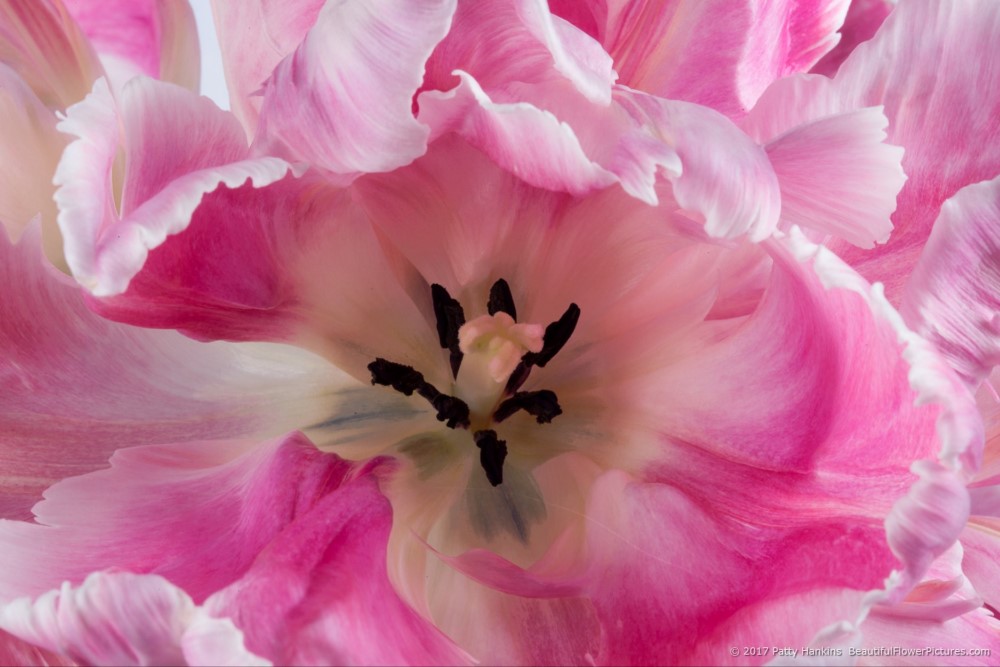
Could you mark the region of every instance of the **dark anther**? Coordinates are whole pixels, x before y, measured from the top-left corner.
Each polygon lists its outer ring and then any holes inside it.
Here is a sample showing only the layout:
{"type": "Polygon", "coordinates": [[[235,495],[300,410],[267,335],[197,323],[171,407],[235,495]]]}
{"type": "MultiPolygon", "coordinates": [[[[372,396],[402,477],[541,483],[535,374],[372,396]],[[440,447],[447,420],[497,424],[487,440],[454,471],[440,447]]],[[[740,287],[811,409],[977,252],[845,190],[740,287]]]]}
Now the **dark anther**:
{"type": "Polygon", "coordinates": [[[513,320],[517,320],[516,311],[512,294],[508,283],[503,279],[499,279],[493,285],[490,291],[488,305],[488,312],[491,316],[499,312],[506,312],[513,320]]]}
{"type": "Polygon", "coordinates": [[[509,395],[515,393],[526,380],[530,373],[531,366],[522,360],[512,373],[505,387],[505,394],[509,395]]]}
{"type": "Polygon", "coordinates": [[[537,353],[526,353],[522,359],[529,365],[543,367],[559,352],[569,339],[574,331],[579,319],[581,311],[577,304],[572,303],[560,318],[546,327],[543,337],[543,349],[537,353]]]}
{"type": "Polygon", "coordinates": [[[388,386],[410,397],[414,391],[431,403],[437,412],[437,420],[444,422],[450,428],[467,428],[470,424],[470,412],[467,404],[460,399],[442,393],[424,379],[422,374],[410,367],[380,358],[367,365],[372,375],[372,384],[388,386]]]}
{"type": "Polygon", "coordinates": [[[563,414],[556,395],[551,389],[527,392],[518,392],[501,403],[493,414],[493,420],[498,423],[503,421],[519,410],[523,410],[534,416],[539,424],[550,423],[554,417],[563,414]]]}
{"type": "Polygon", "coordinates": [[[421,373],[408,366],[388,361],[377,357],[376,360],[368,364],[367,368],[371,372],[373,385],[390,386],[397,391],[409,396],[415,391],[419,390],[425,383],[424,378],[421,373]]]}
{"type": "Polygon", "coordinates": [[[538,353],[530,352],[526,353],[510,377],[505,387],[505,394],[510,395],[515,393],[526,380],[530,373],[530,369],[534,366],[544,367],[562,348],[573,334],[580,317],[581,311],[577,304],[572,303],[558,320],[548,325],[543,335],[543,347],[538,353]]]}
{"type": "Polygon", "coordinates": [[[459,302],[451,296],[443,286],[436,284],[431,284],[432,298],[438,333],[441,347],[450,351],[450,363],[453,377],[457,377],[458,371],[462,361],[463,355],[459,347],[459,330],[465,322],[464,310],[459,302]]]}
{"type": "Polygon", "coordinates": [[[481,430],[475,432],[473,436],[476,444],[480,451],[480,461],[489,482],[495,487],[501,484],[503,480],[503,464],[508,453],[506,441],[498,439],[497,434],[494,430],[481,430]]]}
{"type": "Polygon", "coordinates": [[[460,399],[440,392],[429,383],[425,383],[418,393],[430,402],[437,412],[436,416],[439,421],[445,422],[448,428],[467,428],[470,424],[470,411],[468,405],[460,399]]]}

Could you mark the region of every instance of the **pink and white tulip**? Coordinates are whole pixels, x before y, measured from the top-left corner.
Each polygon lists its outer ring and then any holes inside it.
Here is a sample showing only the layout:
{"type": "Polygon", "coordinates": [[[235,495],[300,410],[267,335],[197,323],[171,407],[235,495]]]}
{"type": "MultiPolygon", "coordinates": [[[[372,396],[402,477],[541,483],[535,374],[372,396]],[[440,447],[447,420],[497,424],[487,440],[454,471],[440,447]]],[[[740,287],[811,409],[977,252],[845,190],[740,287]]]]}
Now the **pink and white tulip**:
{"type": "MultiPolygon", "coordinates": [[[[989,143],[1000,131],[990,71],[967,67],[1000,33],[1000,4],[901,2],[869,42],[886,9],[868,2],[478,2],[461,0],[215,3],[233,113],[193,94],[190,11],[179,2],[121,3],[122,14],[56,1],[4,7],[0,102],[14,120],[0,132],[4,161],[26,156],[19,180],[0,185],[0,270],[8,287],[0,298],[0,631],[0,659],[98,664],[827,664],[881,664],[877,646],[1000,649],[996,472],[998,411],[976,389],[997,362],[995,289],[973,267],[994,265],[999,155],[989,143]],[[60,61],[39,60],[31,46],[52,38],[60,61]]],[[[941,653],[912,657],[915,664],[941,664],[941,653]]]]}

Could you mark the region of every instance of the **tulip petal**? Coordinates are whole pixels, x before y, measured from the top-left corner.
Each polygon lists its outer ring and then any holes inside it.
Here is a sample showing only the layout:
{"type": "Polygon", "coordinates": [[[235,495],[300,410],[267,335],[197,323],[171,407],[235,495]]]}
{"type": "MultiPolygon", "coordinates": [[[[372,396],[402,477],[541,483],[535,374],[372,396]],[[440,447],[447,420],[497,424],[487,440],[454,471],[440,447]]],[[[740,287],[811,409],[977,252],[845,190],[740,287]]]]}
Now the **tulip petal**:
{"type": "Polygon", "coordinates": [[[1000,538],[1000,522],[997,518],[973,516],[960,538],[964,550],[962,568],[977,592],[984,597],[986,601],[995,607],[1000,600],[1000,538]]]}
{"type": "Polygon", "coordinates": [[[67,261],[76,278],[97,296],[120,294],[145,261],[149,250],[161,244],[166,237],[185,229],[203,196],[223,183],[233,188],[249,180],[259,187],[284,177],[292,167],[278,158],[249,158],[242,129],[232,115],[219,110],[211,101],[172,85],[138,77],[127,84],[121,94],[121,110],[117,110],[106,84],[100,80],[85,101],[73,107],[58,128],[78,137],[66,150],[55,175],[60,228],[64,236],[67,261]],[[125,172],[119,213],[114,206],[119,194],[113,190],[112,168],[119,146],[119,121],[124,129],[125,172]]]}
{"type": "Polygon", "coordinates": [[[397,596],[386,571],[386,547],[392,522],[391,506],[379,490],[374,476],[364,472],[344,481],[338,490],[327,495],[281,533],[241,580],[210,598],[205,605],[215,614],[230,615],[247,634],[250,649],[281,664],[328,662],[356,664],[467,664],[468,658],[431,624],[422,618],[397,596]]]}
{"type": "Polygon", "coordinates": [[[71,667],[77,663],[69,659],[38,647],[12,635],[0,629],[0,663],[7,665],[39,665],[71,667]]]}
{"type": "Polygon", "coordinates": [[[865,641],[855,654],[866,664],[881,665],[936,665],[961,667],[979,665],[986,666],[996,664],[995,654],[1000,650],[1000,623],[986,609],[979,609],[942,622],[933,620],[917,619],[902,620],[874,614],[864,625],[865,641]],[[887,649],[899,651],[899,655],[882,655],[887,649]]]}
{"type": "Polygon", "coordinates": [[[222,0],[212,0],[213,15],[222,55],[222,61],[232,109],[251,137],[255,134],[262,98],[259,93],[265,82],[281,60],[294,51],[315,21],[326,0],[248,0],[238,3],[222,0]]]}
{"type": "Polygon", "coordinates": [[[420,121],[430,126],[435,135],[456,131],[490,156],[501,166],[517,174],[531,185],[580,195],[606,187],[617,180],[616,175],[590,159],[570,125],[561,122],[553,114],[526,103],[495,104],[473,78],[465,72],[455,71],[461,80],[459,87],[445,93],[428,92],[420,96],[420,121]]]}
{"type": "Polygon", "coordinates": [[[5,65],[0,64],[0,115],[5,119],[0,131],[0,164],[4,165],[2,177],[5,185],[0,190],[0,222],[15,242],[34,218],[40,215],[47,257],[55,264],[63,263],[61,239],[55,223],[57,212],[52,198],[54,191],[51,180],[66,141],[56,130],[56,119],[17,74],[5,65]]]}
{"type": "Polygon", "coordinates": [[[82,31],[72,18],[61,0],[11,0],[0,4],[0,61],[14,69],[27,83],[46,106],[55,109],[63,109],[84,98],[94,82],[103,72],[100,62],[82,31]]]}
{"type": "Polygon", "coordinates": [[[205,631],[199,612],[188,595],[159,576],[122,573],[93,573],[76,588],[68,583],[33,600],[22,598],[0,607],[0,628],[47,650],[64,655],[75,662],[86,664],[142,665],[159,664],[199,664],[194,660],[208,658],[222,659],[217,664],[270,665],[243,648],[242,633],[229,623],[228,628],[218,623],[212,628],[229,647],[226,653],[195,650],[194,655],[189,654],[187,635],[190,630],[203,635],[205,631]]]}
{"type": "Polygon", "coordinates": [[[892,229],[890,216],[896,207],[896,196],[906,179],[900,165],[904,149],[884,143],[887,121],[880,108],[869,108],[825,118],[796,128],[768,142],[765,149],[777,175],[781,190],[781,218],[785,228],[793,224],[825,234],[831,234],[863,248],[886,242],[892,229]]]}
{"type": "Polygon", "coordinates": [[[600,39],[613,58],[622,84],[662,97],[704,104],[733,118],[742,116],[771,82],[783,76],[807,70],[837,43],[840,28],[849,4],[842,0],[783,1],[763,4],[742,0],[686,0],[626,2],[622,0],[607,0],[601,10],[604,20],[600,39]]]}
{"type": "Polygon", "coordinates": [[[59,479],[103,467],[113,450],[134,445],[203,438],[274,435],[304,421],[320,419],[327,408],[326,399],[319,398],[327,380],[320,359],[283,346],[260,345],[198,344],[174,332],[140,330],[106,321],[88,310],[78,289],[67,277],[48,267],[41,256],[37,226],[32,226],[15,247],[0,233],[0,277],[6,286],[0,297],[0,381],[4,398],[0,407],[0,421],[5,425],[0,436],[0,516],[23,518],[44,488],[59,479]]]}
{"type": "Polygon", "coordinates": [[[199,80],[199,66],[197,32],[193,13],[188,3],[169,0],[63,0],[70,14],[86,35],[100,57],[105,70],[117,90],[132,76],[143,75],[173,82],[197,92],[199,80]]]}
{"type": "Polygon", "coordinates": [[[887,244],[866,252],[842,243],[831,243],[831,248],[870,281],[884,282],[891,302],[898,303],[905,282],[918,259],[943,202],[965,186],[996,177],[1000,170],[1000,131],[1000,90],[993,84],[1000,76],[1000,61],[982,56],[993,51],[996,34],[1000,33],[1000,5],[991,1],[961,0],[900,3],[872,39],[856,47],[832,80],[818,75],[791,77],[769,87],[743,126],[756,139],[766,141],[801,124],[839,113],[880,105],[889,121],[887,142],[905,148],[902,165],[907,177],[892,217],[894,231],[887,244]]]}
{"type": "Polygon", "coordinates": [[[916,331],[935,344],[971,388],[977,387],[1000,360],[1000,231],[1000,177],[989,181],[968,186],[944,203],[922,254],[914,269],[903,295],[902,312],[916,331]]]}
{"type": "Polygon", "coordinates": [[[459,3],[451,31],[437,46],[428,63],[424,84],[425,89],[445,91],[453,87],[453,70],[465,71],[487,91],[502,91],[512,83],[552,83],[561,74],[583,98],[596,105],[605,106],[610,103],[612,86],[617,76],[613,71],[611,58],[592,37],[561,18],[552,14],[546,4],[537,0],[517,0],[511,3],[492,4],[480,3],[459,3]]]}
{"type": "Polygon", "coordinates": [[[112,568],[163,575],[201,603],[208,596],[239,579],[250,568],[260,552],[293,521],[342,483],[351,466],[340,458],[321,453],[301,435],[295,434],[263,443],[246,440],[140,446],[119,450],[111,459],[111,468],[63,480],[46,491],[45,500],[34,507],[35,523],[0,521],[0,534],[4,539],[3,573],[0,577],[0,599],[37,595],[66,581],[79,582],[90,572],[112,568]]]}
{"type": "Polygon", "coordinates": [[[778,181],[763,151],[721,114],[689,103],[662,99],[632,91],[622,91],[617,98],[637,121],[646,125],[654,135],[676,151],[682,166],[680,173],[665,173],[672,186],[673,196],[682,211],[704,226],[704,233],[713,238],[733,239],[745,235],[754,243],[767,238],[776,227],[780,205],[778,181]]]}
{"type": "Polygon", "coordinates": [[[425,61],[448,30],[455,5],[455,0],[379,0],[375,2],[354,1],[326,4],[296,51],[279,63],[265,85],[257,143],[260,151],[310,163],[338,174],[388,171],[411,162],[425,151],[429,131],[412,116],[412,98],[422,82],[425,61]]]}
{"type": "Polygon", "coordinates": [[[872,38],[896,5],[895,0],[852,0],[840,31],[841,38],[834,48],[825,55],[816,63],[811,72],[833,77],[842,63],[858,45],[872,38]]]}

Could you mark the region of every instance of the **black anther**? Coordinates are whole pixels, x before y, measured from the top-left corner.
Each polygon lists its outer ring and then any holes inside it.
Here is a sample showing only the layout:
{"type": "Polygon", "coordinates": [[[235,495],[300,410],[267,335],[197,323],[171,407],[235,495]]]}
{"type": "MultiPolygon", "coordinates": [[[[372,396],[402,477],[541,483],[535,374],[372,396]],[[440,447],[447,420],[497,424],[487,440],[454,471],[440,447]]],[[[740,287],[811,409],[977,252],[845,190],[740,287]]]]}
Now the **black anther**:
{"type": "Polygon", "coordinates": [[[516,311],[512,294],[509,285],[505,280],[501,278],[494,283],[490,290],[488,305],[488,312],[491,316],[499,312],[506,312],[513,320],[517,320],[516,311]]]}
{"type": "Polygon", "coordinates": [[[376,358],[376,360],[368,364],[367,368],[371,372],[373,385],[390,386],[397,391],[409,396],[415,391],[419,390],[425,383],[423,375],[411,367],[388,361],[382,358],[376,358]]]}
{"type": "Polygon", "coordinates": [[[480,430],[473,434],[475,443],[480,450],[480,461],[489,482],[495,487],[501,484],[503,480],[503,464],[508,453],[506,441],[498,439],[497,433],[493,430],[480,430]]]}
{"type": "Polygon", "coordinates": [[[432,385],[425,380],[422,374],[410,367],[380,358],[367,365],[372,375],[372,384],[389,386],[409,397],[415,391],[433,405],[437,412],[437,420],[444,422],[450,428],[468,428],[470,424],[470,411],[468,405],[462,400],[440,392],[432,385]]]}
{"type": "Polygon", "coordinates": [[[505,420],[519,410],[523,410],[534,416],[539,424],[550,423],[554,418],[562,413],[556,394],[551,389],[527,392],[518,392],[501,403],[493,414],[493,420],[498,423],[505,420]]]}
{"type": "Polygon", "coordinates": [[[559,352],[569,339],[574,331],[579,319],[581,311],[577,304],[572,303],[558,320],[548,325],[544,333],[542,350],[536,353],[529,352],[524,355],[523,360],[527,365],[543,367],[559,352]]]}
{"type": "Polygon", "coordinates": [[[460,303],[450,295],[444,287],[436,283],[431,285],[433,307],[435,315],[440,347],[450,350],[450,364],[453,377],[457,377],[463,356],[459,346],[459,340],[458,333],[465,321],[464,311],[460,303]]]}

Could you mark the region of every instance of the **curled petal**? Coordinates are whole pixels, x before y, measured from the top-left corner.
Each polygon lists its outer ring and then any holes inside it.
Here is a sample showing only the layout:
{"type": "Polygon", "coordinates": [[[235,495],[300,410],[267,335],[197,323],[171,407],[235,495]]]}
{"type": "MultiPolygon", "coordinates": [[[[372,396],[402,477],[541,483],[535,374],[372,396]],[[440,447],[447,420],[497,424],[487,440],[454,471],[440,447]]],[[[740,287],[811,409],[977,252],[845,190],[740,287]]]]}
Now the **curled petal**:
{"type": "Polygon", "coordinates": [[[47,650],[64,655],[75,662],[87,664],[143,665],[158,664],[227,664],[267,665],[271,664],[244,649],[242,634],[231,622],[208,618],[183,591],[159,576],[118,573],[92,573],[76,588],[65,582],[60,589],[47,592],[35,600],[21,598],[0,607],[0,628],[47,650]],[[204,641],[207,634],[215,635],[211,642],[204,641]]]}
{"type": "Polygon", "coordinates": [[[435,134],[456,131],[486,153],[500,165],[518,175],[531,185],[581,195],[610,185],[616,181],[616,175],[590,159],[570,125],[562,122],[552,114],[527,103],[499,104],[492,101],[470,74],[456,70],[462,83],[455,89],[444,93],[428,92],[420,96],[420,120],[430,126],[435,134]]]}
{"type": "Polygon", "coordinates": [[[247,0],[238,4],[227,0],[211,0],[213,15],[222,55],[222,61],[232,109],[251,137],[255,134],[262,98],[261,89],[279,62],[294,51],[315,22],[326,0],[247,0]]]}
{"type": "Polygon", "coordinates": [[[994,604],[1000,600],[1000,521],[993,517],[983,517],[973,516],[961,536],[963,551],[962,569],[973,585],[977,593],[983,596],[988,603],[994,604]]]}
{"type": "Polygon", "coordinates": [[[831,248],[870,281],[884,283],[891,302],[898,303],[905,282],[918,259],[943,202],[967,185],[995,178],[1000,171],[1000,126],[995,120],[1000,112],[1000,90],[993,84],[1000,76],[1000,66],[996,58],[983,58],[983,53],[991,53],[1000,27],[1000,5],[989,0],[930,1],[900,3],[872,39],[856,47],[832,80],[820,75],[802,75],[778,81],[766,91],[742,126],[754,137],[765,142],[801,124],[844,112],[881,105],[888,120],[887,142],[904,148],[902,167],[907,176],[892,217],[894,230],[889,242],[868,252],[836,242],[831,248]]]}
{"type": "Polygon", "coordinates": [[[895,0],[851,0],[840,33],[840,39],[836,46],[820,59],[809,71],[833,77],[842,63],[858,45],[872,38],[895,6],[895,0]]]}
{"type": "Polygon", "coordinates": [[[731,239],[745,235],[752,241],[760,241],[769,236],[776,227],[780,206],[780,197],[778,181],[764,152],[722,115],[694,104],[661,99],[633,91],[622,90],[617,98],[636,120],[649,128],[651,133],[676,151],[681,163],[679,172],[665,173],[671,184],[673,197],[681,209],[702,226],[709,237],[731,239]]]}
{"type": "Polygon", "coordinates": [[[913,470],[921,478],[911,489],[910,493],[895,506],[886,521],[887,534],[893,550],[914,572],[921,573],[930,565],[932,559],[937,557],[956,541],[968,518],[970,502],[968,492],[962,479],[938,464],[922,461],[915,464],[913,470]]]}
{"type": "Polygon", "coordinates": [[[923,252],[904,291],[902,311],[909,324],[938,347],[971,388],[977,387],[1000,360],[1000,230],[1000,177],[989,181],[965,187],[943,205],[923,252]]]}
{"type": "Polygon", "coordinates": [[[902,148],[884,143],[887,121],[880,108],[866,108],[858,111],[831,116],[798,127],[767,142],[765,149],[779,181],[782,195],[782,221],[785,228],[793,224],[825,234],[831,234],[863,248],[886,242],[892,229],[890,216],[896,207],[896,196],[906,180],[900,164],[904,152],[902,148]]]}
{"type": "Polygon", "coordinates": [[[488,91],[501,91],[513,83],[540,83],[551,82],[560,76],[572,84],[572,88],[590,102],[603,106],[610,104],[612,87],[617,77],[612,68],[611,58],[593,38],[570,23],[551,13],[545,3],[538,0],[519,0],[511,3],[459,3],[451,31],[437,46],[428,63],[424,86],[429,89],[447,90],[453,87],[452,71],[458,69],[468,73],[488,91]]]}
{"type": "Polygon", "coordinates": [[[422,83],[425,61],[448,30],[455,5],[455,0],[380,0],[376,2],[352,1],[326,4],[298,48],[277,66],[264,87],[257,144],[260,151],[306,161],[338,174],[388,171],[411,162],[425,151],[429,130],[412,116],[412,97],[422,83]]]}
{"type": "Polygon", "coordinates": [[[164,242],[165,238],[186,228],[203,195],[224,184],[234,188],[250,179],[258,187],[282,178],[292,167],[279,158],[249,158],[244,133],[233,116],[216,108],[211,101],[172,85],[138,77],[127,84],[121,94],[121,110],[117,109],[106,84],[100,80],[85,101],[71,108],[58,128],[77,137],[66,149],[55,175],[59,225],[65,239],[66,259],[76,278],[96,296],[120,294],[143,265],[150,250],[164,242]],[[124,150],[125,174],[121,192],[114,191],[113,166],[119,150],[124,150]],[[119,126],[125,145],[120,147],[119,126]],[[114,203],[120,198],[120,213],[114,203]]]}
{"type": "Polygon", "coordinates": [[[602,43],[613,58],[623,84],[661,97],[684,100],[709,106],[733,118],[743,116],[771,81],[792,73],[806,71],[835,45],[849,2],[842,0],[781,1],[762,4],[745,0],[686,0],[626,2],[622,0],[590,2],[602,43]]]}

